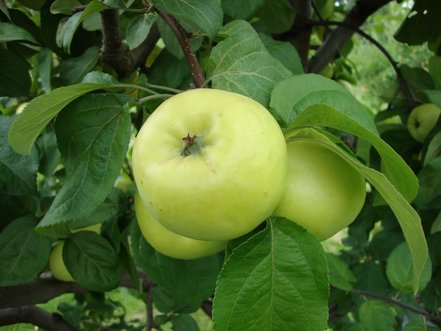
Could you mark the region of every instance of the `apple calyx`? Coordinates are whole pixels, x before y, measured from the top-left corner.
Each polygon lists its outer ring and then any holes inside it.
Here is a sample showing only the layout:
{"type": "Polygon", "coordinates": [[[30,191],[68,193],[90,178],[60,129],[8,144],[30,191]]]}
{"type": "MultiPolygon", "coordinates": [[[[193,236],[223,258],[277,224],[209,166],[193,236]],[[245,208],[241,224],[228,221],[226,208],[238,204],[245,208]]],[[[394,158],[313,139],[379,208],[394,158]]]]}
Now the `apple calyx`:
{"type": "Polygon", "coordinates": [[[199,140],[197,135],[195,135],[191,136],[188,132],[187,136],[182,138],[184,142],[184,147],[181,153],[181,155],[185,157],[198,152],[200,147],[198,143],[199,140]]]}

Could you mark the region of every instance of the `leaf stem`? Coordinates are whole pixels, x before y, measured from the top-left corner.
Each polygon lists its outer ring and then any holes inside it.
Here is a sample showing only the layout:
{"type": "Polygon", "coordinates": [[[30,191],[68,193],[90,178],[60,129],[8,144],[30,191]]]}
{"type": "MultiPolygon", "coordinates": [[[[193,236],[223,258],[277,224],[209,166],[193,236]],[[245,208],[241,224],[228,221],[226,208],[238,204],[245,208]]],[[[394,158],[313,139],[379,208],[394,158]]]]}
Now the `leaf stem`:
{"type": "Polygon", "coordinates": [[[173,96],[172,94],[156,94],[154,95],[148,96],[140,99],[138,100],[138,104],[141,104],[148,101],[157,99],[166,98],[173,96]]]}

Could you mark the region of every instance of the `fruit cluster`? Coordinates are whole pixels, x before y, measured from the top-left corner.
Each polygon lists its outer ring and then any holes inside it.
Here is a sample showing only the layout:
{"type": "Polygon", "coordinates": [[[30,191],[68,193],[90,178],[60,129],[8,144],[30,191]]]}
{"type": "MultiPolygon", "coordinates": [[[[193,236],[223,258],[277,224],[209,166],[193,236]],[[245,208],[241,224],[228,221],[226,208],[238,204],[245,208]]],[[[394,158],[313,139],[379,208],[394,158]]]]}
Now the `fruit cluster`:
{"type": "Polygon", "coordinates": [[[359,172],[337,154],[311,139],[297,139],[287,142],[279,125],[267,109],[252,99],[235,93],[211,89],[194,89],[172,97],[160,105],[144,124],[139,132],[134,145],[132,159],[133,171],[138,193],[135,198],[135,210],[138,222],[145,239],[162,254],[181,259],[193,259],[212,254],[224,249],[227,241],[241,236],[251,231],[271,215],[282,216],[301,225],[321,240],[328,238],[352,222],[361,210],[365,197],[365,181],[359,172]]]}

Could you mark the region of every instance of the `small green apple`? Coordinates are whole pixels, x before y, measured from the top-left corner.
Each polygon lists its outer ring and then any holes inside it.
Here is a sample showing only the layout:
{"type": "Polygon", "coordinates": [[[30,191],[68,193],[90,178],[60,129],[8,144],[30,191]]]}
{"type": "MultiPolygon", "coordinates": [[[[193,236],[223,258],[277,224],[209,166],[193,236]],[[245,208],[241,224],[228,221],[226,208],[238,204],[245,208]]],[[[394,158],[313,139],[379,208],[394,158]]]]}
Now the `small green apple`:
{"type": "Polygon", "coordinates": [[[159,106],[143,125],[135,141],[132,156],[133,173],[138,191],[145,205],[154,218],[164,226],[176,233],[190,238],[202,240],[224,241],[244,235],[256,227],[270,215],[279,202],[286,187],[287,163],[287,153],[285,140],[279,126],[268,110],[252,99],[239,94],[215,89],[202,88],[184,92],[170,98],[159,106]]]}
{"type": "Polygon", "coordinates": [[[410,134],[413,138],[419,142],[424,142],[424,141],[430,132],[435,126],[438,119],[441,113],[441,109],[433,104],[424,104],[414,108],[411,112],[408,118],[407,124],[408,130],[410,134]]]}
{"type": "Polygon", "coordinates": [[[321,240],[327,239],[351,223],[359,213],[364,203],[366,192],[365,180],[361,174],[339,155],[323,146],[318,142],[306,139],[297,139],[288,143],[288,183],[286,192],[274,214],[291,220],[302,226],[321,240]]]}
{"type": "Polygon", "coordinates": [[[75,281],[67,269],[65,265],[63,260],[62,253],[64,245],[64,241],[59,241],[54,247],[51,253],[49,261],[49,268],[52,274],[55,278],[59,280],[68,282],[71,281],[75,281]]]}
{"type": "Polygon", "coordinates": [[[138,194],[136,193],[134,198],[135,212],[137,220],[144,238],[153,248],[162,254],[173,258],[189,260],[190,259],[195,259],[214,254],[223,250],[226,248],[226,241],[206,241],[193,239],[179,235],[167,229],[154,219],[143,203],[138,194]]]}

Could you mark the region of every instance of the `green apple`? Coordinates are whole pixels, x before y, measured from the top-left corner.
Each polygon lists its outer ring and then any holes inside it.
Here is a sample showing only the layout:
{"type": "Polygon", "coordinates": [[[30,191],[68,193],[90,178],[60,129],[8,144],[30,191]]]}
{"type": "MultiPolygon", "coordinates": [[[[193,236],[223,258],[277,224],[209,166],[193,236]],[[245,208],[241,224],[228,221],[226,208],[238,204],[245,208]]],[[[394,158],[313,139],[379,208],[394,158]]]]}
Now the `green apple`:
{"type": "Polygon", "coordinates": [[[214,254],[223,250],[226,248],[226,241],[207,241],[188,238],[175,233],[167,229],[154,219],[143,203],[138,194],[135,194],[134,204],[136,217],[143,236],[150,245],[156,250],[162,254],[173,258],[189,260],[190,259],[195,259],[214,254]]]}
{"type": "Polygon", "coordinates": [[[64,245],[64,241],[61,241],[55,245],[51,253],[49,261],[49,268],[52,274],[56,279],[69,282],[74,280],[69,272],[66,267],[63,260],[62,253],[64,245]]]}
{"type": "Polygon", "coordinates": [[[249,232],[271,215],[283,195],[286,186],[287,166],[287,153],[285,140],[280,128],[270,113],[260,104],[248,97],[227,91],[201,88],[187,91],[172,97],[161,104],[143,125],[134,143],[132,158],[133,172],[138,192],[152,216],[164,226],[174,232],[193,239],[223,241],[238,237],[249,232]]]}
{"type": "Polygon", "coordinates": [[[441,109],[433,104],[424,104],[414,108],[411,112],[408,118],[407,124],[408,130],[410,134],[413,138],[419,142],[424,142],[424,141],[430,132],[435,126],[438,119],[441,113],[441,109]]]}
{"type": "Polygon", "coordinates": [[[288,180],[286,192],[274,214],[292,220],[306,229],[320,240],[324,240],[330,237],[351,223],[359,213],[364,203],[366,192],[365,180],[362,175],[346,161],[337,154],[316,141],[305,139],[299,139],[288,142],[288,180]]]}

